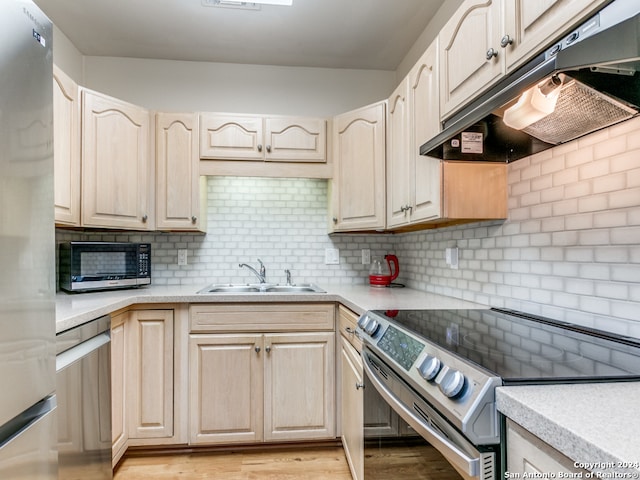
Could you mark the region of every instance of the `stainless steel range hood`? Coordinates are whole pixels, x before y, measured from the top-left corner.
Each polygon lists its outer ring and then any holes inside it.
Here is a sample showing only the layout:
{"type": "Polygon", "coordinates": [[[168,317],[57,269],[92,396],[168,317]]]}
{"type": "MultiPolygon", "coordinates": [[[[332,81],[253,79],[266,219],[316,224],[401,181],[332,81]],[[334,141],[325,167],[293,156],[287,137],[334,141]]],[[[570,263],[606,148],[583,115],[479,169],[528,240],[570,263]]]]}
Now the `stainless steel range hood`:
{"type": "Polygon", "coordinates": [[[420,154],[449,160],[476,160],[510,162],[541,151],[635,116],[640,112],[640,2],[636,0],[615,0],[593,17],[525,65],[443,122],[443,131],[420,147],[420,154]],[[505,112],[517,103],[527,105],[524,92],[534,92],[536,88],[543,90],[550,84],[557,97],[554,110],[525,127],[511,128],[504,121],[505,112]],[[465,148],[465,141],[471,142],[475,148],[465,148]],[[478,142],[478,133],[482,134],[482,143],[478,142]]]}

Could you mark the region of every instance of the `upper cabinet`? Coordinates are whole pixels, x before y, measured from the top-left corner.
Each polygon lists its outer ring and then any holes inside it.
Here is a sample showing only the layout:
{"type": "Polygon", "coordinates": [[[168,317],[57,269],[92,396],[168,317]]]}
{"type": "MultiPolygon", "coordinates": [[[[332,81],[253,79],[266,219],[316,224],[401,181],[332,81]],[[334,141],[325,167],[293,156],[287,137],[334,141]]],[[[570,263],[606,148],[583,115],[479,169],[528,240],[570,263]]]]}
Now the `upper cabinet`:
{"type": "Polygon", "coordinates": [[[439,114],[439,85],[436,40],[425,52],[389,99],[389,109],[387,135],[388,148],[387,153],[387,227],[391,228],[440,217],[440,163],[438,159],[420,156],[419,148],[422,143],[436,135],[440,131],[439,114]]]}
{"type": "Polygon", "coordinates": [[[499,44],[502,34],[501,30],[502,10],[500,0],[466,0],[440,31],[438,39],[439,43],[440,85],[441,92],[440,115],[444,118],[504,74],[504,65],[499,51],[499,44]]]}
{"type": "Polygon", "coordinates": [[[150,115],[146,109],[122,101],[90,90],[82,90],[82,125],[83,129],[82,156],[82,223],[87,226],[109,228],[125,228],[141,230],[153,230],[154,218],[150,194],[153,175],[149,145],[150,115]]]}
{"type": "Polygon", "coordinates": [[[516,0],[465,0],[440,32],[441,108],[441,119],[447,117],[505,75],[513,71],[578,24],[608,0],[542,0],[538,1],[516,0]]]}
{"type": "Polygon", "coordinates": [[[369,106],[337,116],[333,119],[333,146],[334,168],[333,181],[331,187],[331,217],[330,232],[382,230],[385,226],[385,102],[380,102],[369,106]]]}
{"type": "Polygon", "coordinates": [[[273,177],[330,178],[332,173],[331,166],[327,161],[327,148],[326,119],[311,117],[271,116],[235,114],[201,113],[200,121],[200,174],[206,175],[264,176],[273,177]]]}
{"type": "Polygon", "coordinates": [[[198,115],[194,113],[156,113],[156,229],[161,230],[206,231],[206,178],[199,176],[199,146],[198,115]]]}
{"type": "Polygon", "coordinates": [[[200,158],[227,160],[247,160],[305,162],[326,162],[326,124],[325,119],[297,117],[266,117],[250,115],[232,115],[209,113],[201,115],[200,158]]]}
{"type": "Polygon", "coordinates": [[[608,0],[548,0],[532,2],[525,0],[505,0],[504,7],[504,30],[499,47],[505,51],[507,73],[522,65],[526,60],[532,57],[540,50],[547,47],[549,43],[575,26],[584,18],[608,0]]]}
{"type": "Polygon", "coordinates": [[[54,64],[53,71],[53,78],[54,150],[54,167],[55,221],[57,225],[76,226],[80,225],[80,101],[78,85],[54,64]]]}

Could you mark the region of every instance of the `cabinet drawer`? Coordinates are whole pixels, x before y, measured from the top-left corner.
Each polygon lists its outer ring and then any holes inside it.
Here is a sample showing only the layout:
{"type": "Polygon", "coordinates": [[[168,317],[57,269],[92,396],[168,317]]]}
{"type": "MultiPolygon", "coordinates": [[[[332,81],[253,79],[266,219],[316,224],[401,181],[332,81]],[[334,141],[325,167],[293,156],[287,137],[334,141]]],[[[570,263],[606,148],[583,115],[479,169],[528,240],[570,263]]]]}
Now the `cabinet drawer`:
{"type": "Polygon", "coordinates": [[[343,306],[339,306],[338,313],[338,327],[341,334],[360,354],[362,345],[361,339],[357,337],[355,333],[358,317],[355,313],[343,306]]]}
{"type": "Polygon", "coordinates": [[[284,330],[289,331],[311,331],[334,330],[334,304],[329,303],[323,304],[293,303],[281,304],[276,303],[272,304],[218,304],[214,305],[202,304],[195,304],[190,306],[190,331],[195,332],[275,332],[284,330]]]}

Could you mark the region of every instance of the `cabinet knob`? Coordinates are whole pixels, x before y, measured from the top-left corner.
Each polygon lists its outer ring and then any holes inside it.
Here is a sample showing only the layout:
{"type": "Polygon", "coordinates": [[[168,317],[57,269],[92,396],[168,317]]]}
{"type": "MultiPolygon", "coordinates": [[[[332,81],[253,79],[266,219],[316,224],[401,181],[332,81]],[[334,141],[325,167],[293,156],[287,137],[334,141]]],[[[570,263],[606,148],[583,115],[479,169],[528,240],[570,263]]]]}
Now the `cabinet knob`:
{"type": "Polygon", "coordinates": [[[257,148],[258,152],[262,152],[262,144],[258,144],[260,145],[257,145],[257,148]]]}
{"type": "Polygon", "coordinates": [[[271,145],[267,145],[266,147],[266,151],[269,153],[270,153],[272,148],[271,149],[271,145]]]}
{"type": "Polygon", "coordinates": [[[356,390],[358,390],[362,388],[363,390],[365,386],[364,383],[356,382],[355,384],[356,390]]]}
{"type": "Polygon", "coordinates": [[[507,34],[503,36],[500,42],[500,46],[503,48],[505,48],[509,45],[513,44],[513,38],[512,38],[507,34]]]}
{"type": "Polygon", "coordinates": [[[146,223],[148,219],[148,215],[144,214],[142,217],[142,222],[145,223],[146,223]]]}
{"type": "Polygon", "coordinates": [[[256,353],[260,353],[261,349],[259,346],[255,346],[254,350],[255,350],[256,353]]]}
{"type": "Polygon", "coordinates": [[[486,60],[490,60],[493,58],[498,56],[498,51],[493,48],[490,48],[486,53],[486,60]]]}
{"type": "Polygon", "coordinates": [[[191,219],[191,221],[194,225],[197,221],[197,217],[196,216],[192,216],[191,219]]]}
{"type": "Polygon", "coordinates": [[[265,349],[266,352],[269,353],[271,352],[271,348],[270,346],[266,346],[265,349]]]}
{"type": "Polygon", "coordinates": [[[332,220],[335,225],[338,221],[337,217],[333,217],[332,220]]]}

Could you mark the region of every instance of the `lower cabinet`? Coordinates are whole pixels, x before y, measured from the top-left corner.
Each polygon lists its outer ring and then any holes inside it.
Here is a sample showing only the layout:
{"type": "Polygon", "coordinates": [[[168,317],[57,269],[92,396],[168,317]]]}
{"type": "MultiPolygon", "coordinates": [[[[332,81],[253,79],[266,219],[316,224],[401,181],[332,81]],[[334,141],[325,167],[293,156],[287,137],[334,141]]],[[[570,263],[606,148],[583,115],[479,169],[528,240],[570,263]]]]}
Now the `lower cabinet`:
{"type": "Polygon", "coordinates": [[[522,478],[522,474],[530,474],[528,478],[548,478],[543,475],[554,474],[554,478],[561,474],[567,474],[564,478],[588,478],[586,470],[576,468],[573,461],[513,421],[507,418],[507,473],[516,474],[522,478]]]}
{"type": "Polygon", "coordinates": [[[114,466],[130,446],[145,446],[184,443],[187,437],[177,420],[183,420],[181,388],[175,380],[177,372],[182,378],[183,363],[180,342],[177,337],[181,308],[135,308],[112,315],[111,340],[112,434],[112,458],[114,466]]]}
{"type": "Polygon", "coordinates": [[[195,305],[191,307],[191,333],[189,337],[189,443],[194,444],[210,444],[275,442],[335,438],[334,333],[333,305],[289,305],[284,304],[267,306],[245,305],[195,305]],[[327,331],[307,331],[310,325],[320,326],[322,317],[327,331]],[[274,331],[270,333],[269,324],[261,321],[271,317],[274,331]],[[220,332],[231,325],[235,325],[233,332],[220,332]]]}
{"type": "Polygon", "coordinates": [[[342,395],[341,404],[342,440],[347,460],[354,480],[362,480],[364,473],[364,450],[363,379],[363,370],[362,361],[358,352],[345,337],[341,335],[341,387],[342,395]]]}

